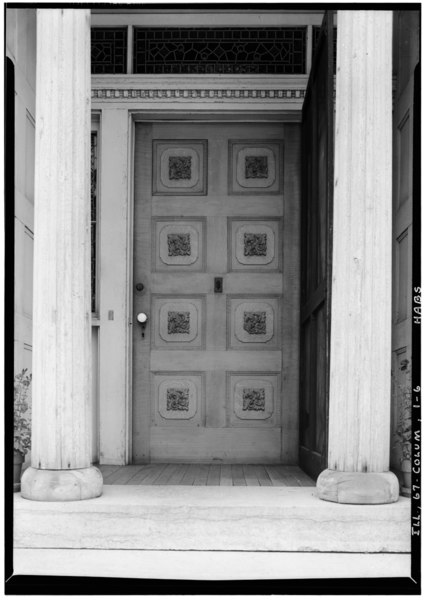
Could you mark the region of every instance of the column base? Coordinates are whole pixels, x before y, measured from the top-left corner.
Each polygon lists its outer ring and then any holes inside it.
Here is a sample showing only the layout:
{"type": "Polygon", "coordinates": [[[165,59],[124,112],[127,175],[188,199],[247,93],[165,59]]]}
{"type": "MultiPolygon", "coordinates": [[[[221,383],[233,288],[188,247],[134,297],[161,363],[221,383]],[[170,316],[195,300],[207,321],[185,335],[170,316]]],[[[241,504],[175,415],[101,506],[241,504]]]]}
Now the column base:
{"type": "Polygon", "coordinates": [[[399,482],[397,477],[390,471],[382,473],[345,472],[326,469],[318,477],[316,486],[319,498],[328,501],[346,504],[384,504],[393,503],[397,501],[399,497],[399,482]]]}
{"type": "Polygon", "coordinates": [[[89,499],[98,497],[102,495],[103,479],[102,474],[98,468],[93,466],[81,469],[59,470],[37,469],[30,467],[23,473],[21,484],[21,493],[22,497],[30,500],[41,501],[72,501],[89,499]]]}

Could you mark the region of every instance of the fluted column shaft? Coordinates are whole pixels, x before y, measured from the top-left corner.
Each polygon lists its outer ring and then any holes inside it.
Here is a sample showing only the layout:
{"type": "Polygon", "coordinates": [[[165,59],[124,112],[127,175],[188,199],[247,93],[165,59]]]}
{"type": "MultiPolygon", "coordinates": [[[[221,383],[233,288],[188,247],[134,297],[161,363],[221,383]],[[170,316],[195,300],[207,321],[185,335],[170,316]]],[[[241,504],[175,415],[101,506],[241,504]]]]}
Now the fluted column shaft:
{"type": "Polygon", "coordinates": [[[67,500],[97,496],[101,492],[101,474],[91,466],[91,369],[90,240],[90,11],[83,9],[37,9],[37,22],[36,136],[33,349],[32,468],[25,473],[22,482],[22,493],[25,497],[41,500],[67,500]]]}
{"type": "Polygon", "coordinates": [[[337,14],[337,52],[334,205],[329,422],[328,470],[321,474],[317,484],[321,498],[343,502],[374,503],[395,501],[398,496],[397,479],[389,470],[390,434],[390,400],[392,239],[392,11],[350,11],[340,10],[337,14]]]}

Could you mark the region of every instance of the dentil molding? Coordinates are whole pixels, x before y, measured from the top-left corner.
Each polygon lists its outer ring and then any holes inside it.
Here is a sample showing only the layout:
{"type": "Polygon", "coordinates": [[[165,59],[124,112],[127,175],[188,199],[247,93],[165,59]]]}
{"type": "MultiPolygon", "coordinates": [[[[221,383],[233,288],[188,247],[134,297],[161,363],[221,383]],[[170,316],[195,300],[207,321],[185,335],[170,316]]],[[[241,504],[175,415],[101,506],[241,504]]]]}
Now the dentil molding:
{"type": "Polygon", "coordinates": [[[124,89],[99,88],[90,90],[92,98],[107,100],[126,99],[191,99],[202,100],[219,99],[223,100],[228,99],[232,100],[237,99],[275,99],[302,100],[305,95],[305,89],[251,89],[247,90],[233,89],[166,89],[124,89]]]}
{"type": "Polygon", "coordinates": [[[270,77],[234,76],[230,77],[222,76],[147,76],[127,76],[92,76],[92,85],[91,96],[94,101],[112,102],[141,101],[188,101],[223,102],[275,101],[291,103],[302,103],[306,92],[307,76],[274,76],[270,77]]]}

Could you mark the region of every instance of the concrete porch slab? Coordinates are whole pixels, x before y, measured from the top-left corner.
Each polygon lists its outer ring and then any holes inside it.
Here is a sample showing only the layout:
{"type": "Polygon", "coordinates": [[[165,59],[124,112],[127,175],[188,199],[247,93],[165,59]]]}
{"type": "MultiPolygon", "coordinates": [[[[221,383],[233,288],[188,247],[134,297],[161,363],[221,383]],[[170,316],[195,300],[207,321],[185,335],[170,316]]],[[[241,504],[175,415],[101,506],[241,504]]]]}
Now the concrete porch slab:
{"type": "Polygon", "coordinates": [[[258,580],[301,579],[411,577],[411,554],[394,554],[380,553],[376,554],[276,552],[178,551],[48,549],[15,549],[14,554],[14,575],[74,576],[79,577],[110,577],[146,579],[201,580],[258,580]]]}
{"type": "Polygon", "coordinates": [[[120,486],[105,486],[102,497],[76,502],[36,502],[23,499],[19,494],[15,494],[14,538],[16,548],[57,548],[151,550],[205,550],[315,552],[361,552],[410,553],[410,501],[404,497],[394,504],[369,506],[338,504],[319,500],[314,487],[278,488],[264,487],[120,486]]]}

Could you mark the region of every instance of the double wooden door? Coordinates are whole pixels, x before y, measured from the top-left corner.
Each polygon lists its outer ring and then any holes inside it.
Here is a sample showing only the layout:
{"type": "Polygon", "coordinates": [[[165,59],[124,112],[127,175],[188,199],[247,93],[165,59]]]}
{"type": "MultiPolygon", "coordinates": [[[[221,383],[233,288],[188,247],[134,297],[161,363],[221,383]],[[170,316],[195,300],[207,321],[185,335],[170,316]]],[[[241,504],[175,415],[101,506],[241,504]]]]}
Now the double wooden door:
{"type": "Polygon", "coordinates": [[[301,362],[303,375],[300,388],[300,419],[299,464],[308,474],[315,478],[327,467],[330,330],[330,312],[332,244],[333,180],[333,117],[334,113],[333,94],[334,50],[333,11],[327,11],[320,32],[303,106],[302,123],[302,243],[301,308],[301,362]]]}
{"type": "Polygon", "coordinates": [[[297,223],[285,222],[285,190],[291,190],[291,202],[297,204],[299,131],[296,125],[217,123],[157,122],[137,124],[135,134],[134,233],[133,432],[133,463],[165,461],[204,462],[280,462],[297,451],[294,436],[284,436],[284,419],[288,428],[297,426],[293,421],[297,367],[291,356],[282,378],[283,344],[287,355],[297,351],[293,335],[283,336],[295,323],[296,286],[292,248],[283,255],[284,239],[288,228],[287,244],[292,242],[297,223]],[[287,283],[294,283],[291,297],[286,302],[284,280],[287,266],[287,283]],[[148,316],[144,329],[136,320],[140,312],[148,316]]]}

